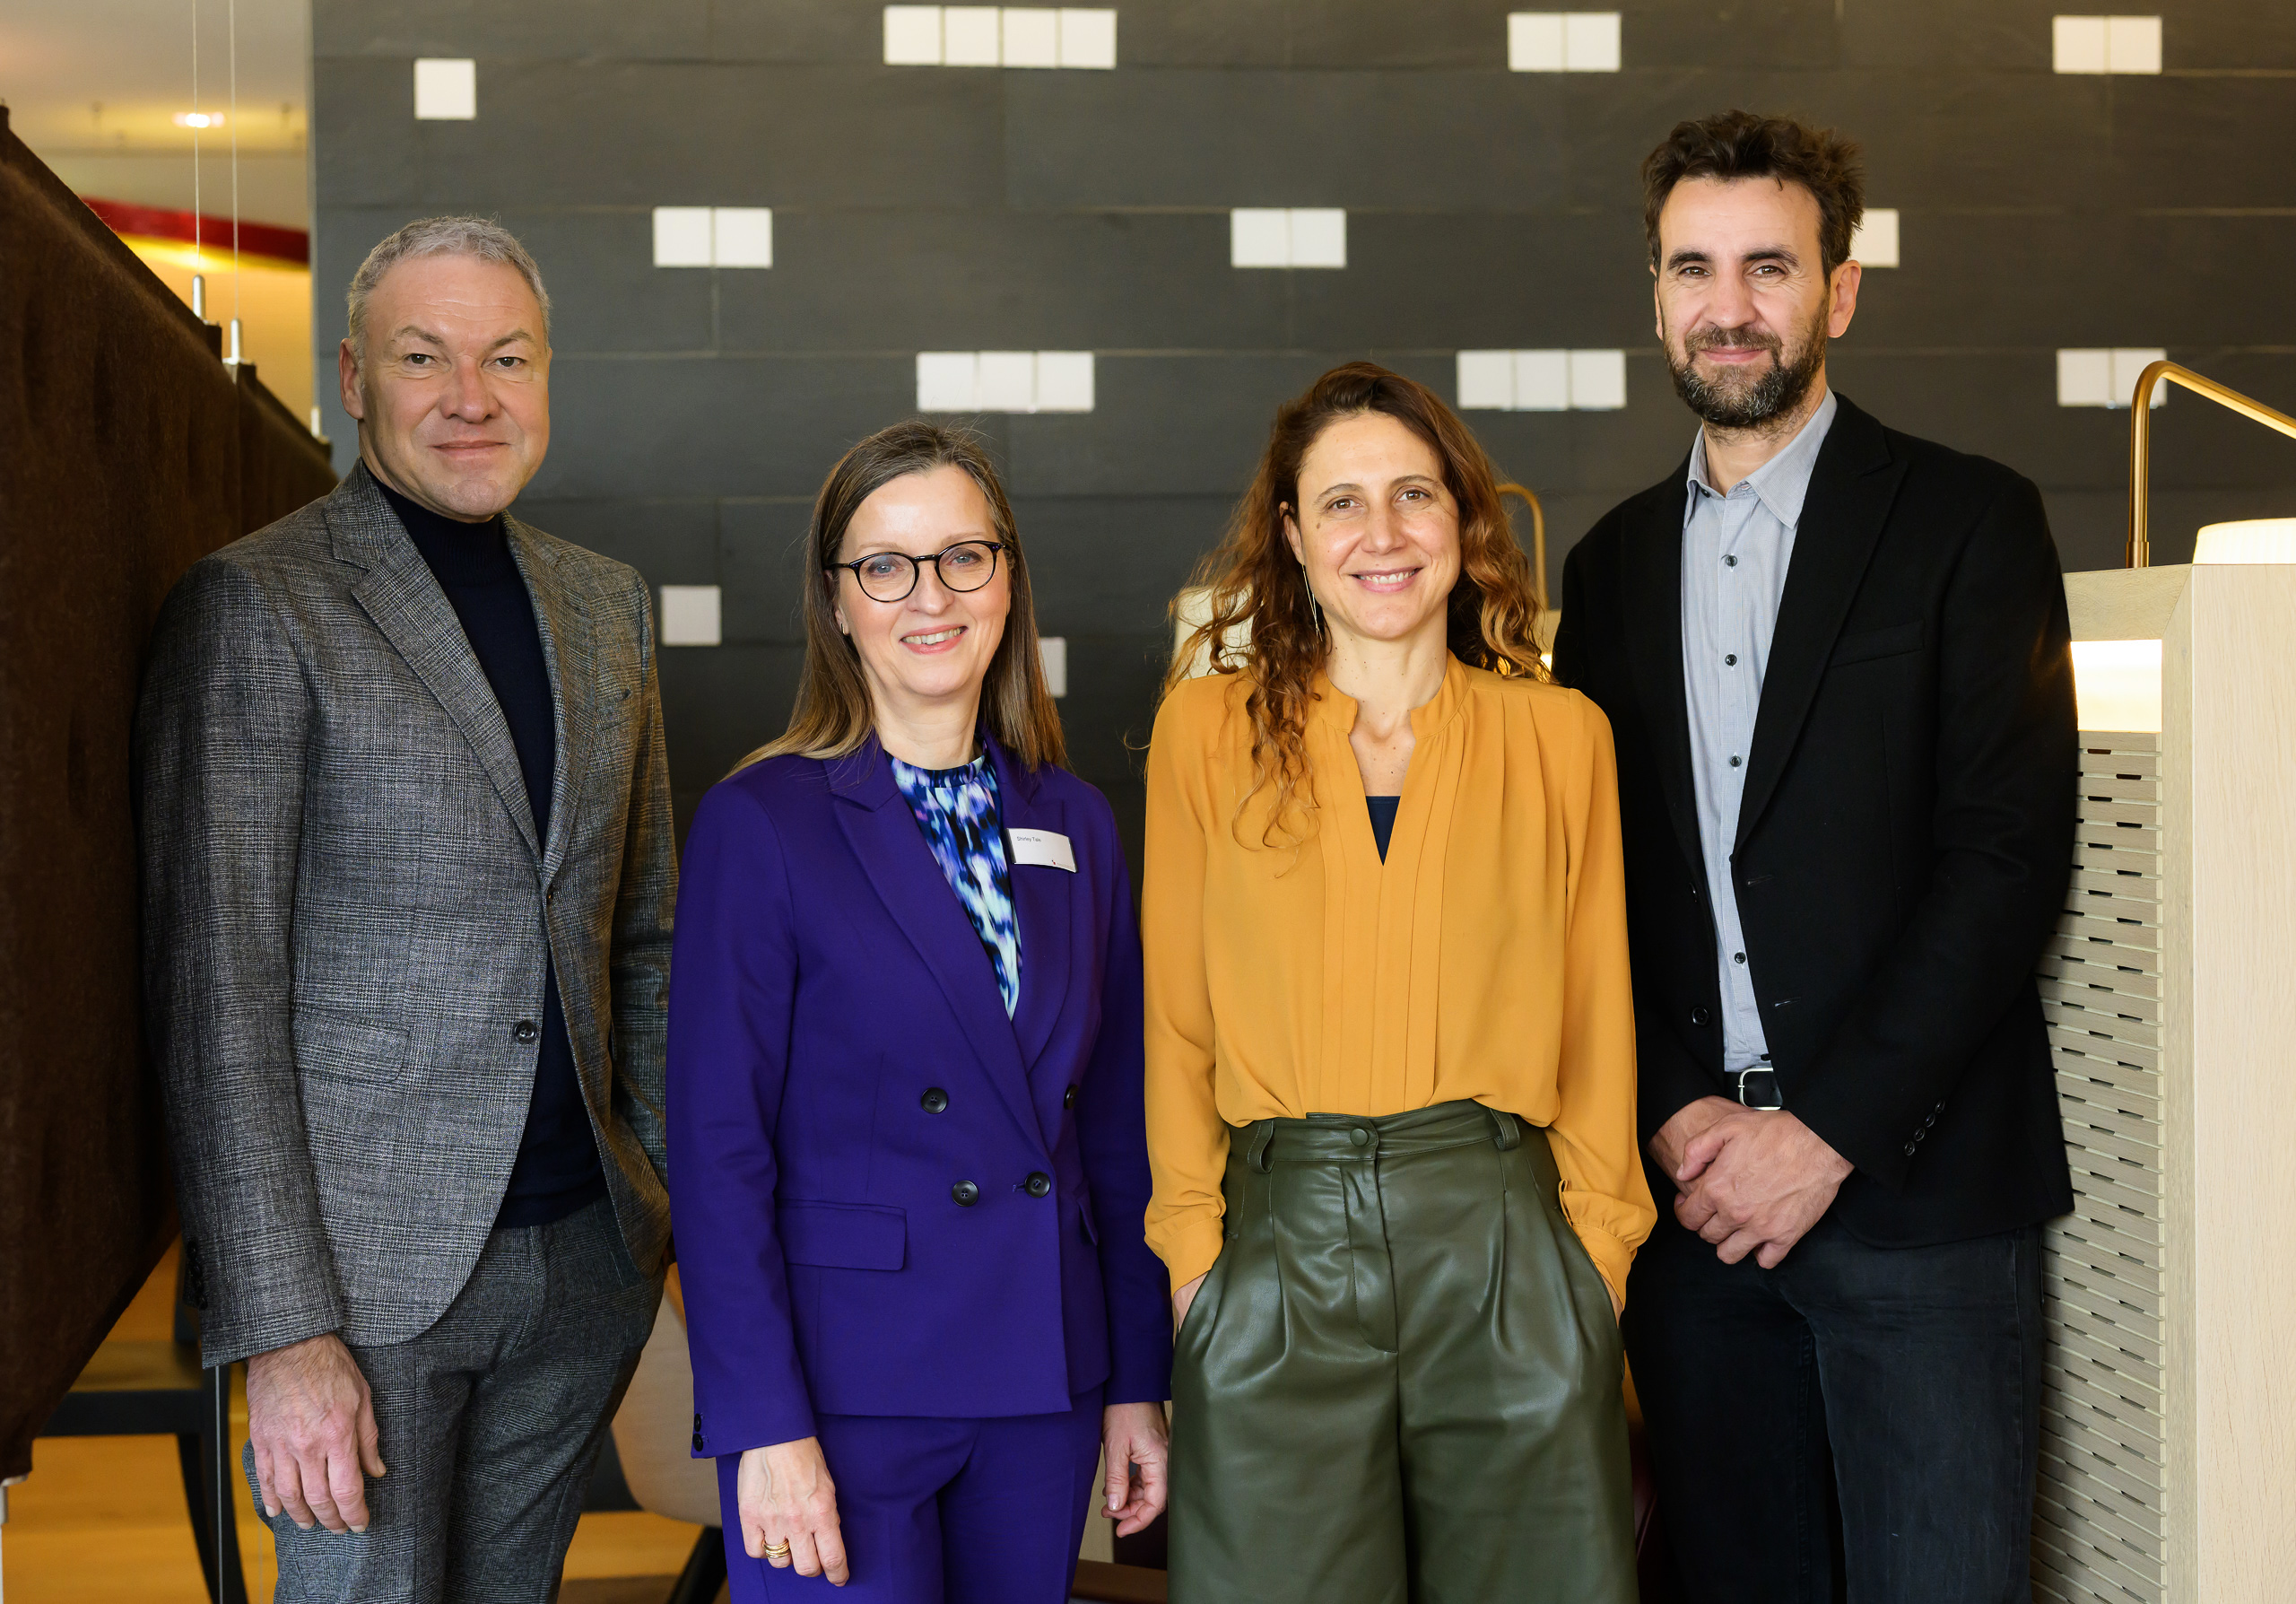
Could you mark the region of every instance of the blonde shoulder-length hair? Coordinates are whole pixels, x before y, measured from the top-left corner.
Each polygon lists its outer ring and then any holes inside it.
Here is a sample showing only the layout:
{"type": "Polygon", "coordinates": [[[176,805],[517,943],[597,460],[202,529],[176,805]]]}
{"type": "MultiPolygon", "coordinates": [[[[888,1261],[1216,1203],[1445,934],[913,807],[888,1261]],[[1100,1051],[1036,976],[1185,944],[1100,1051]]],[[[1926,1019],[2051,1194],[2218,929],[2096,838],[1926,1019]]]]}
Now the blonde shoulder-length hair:
{"type": "Polygon", "coordinates": [[[768,758],[793,754],[825,760],[848,756],[863,746],[874,729],[873,705],[854,643],[838,626],[835,610],[842,542],[852,519],[871,495],[896,479],[947,466],[961,468],[979,488],[988,506],[1009,583],[1010,603],[1001,641],[987,671],[982,692],[982,721],[1015,761],[1030,771],[1066,763],[1063,728],[1044,676],[1027,565],[1008,499],[993,466],[977,439],[962,432],[918,419],[883,429],[851,448],[831,472],[817,497],[805,542],[809,570],[802,604],[807,645],[798,694],[786,731],[735,764],[736,771],[768,758]]]}

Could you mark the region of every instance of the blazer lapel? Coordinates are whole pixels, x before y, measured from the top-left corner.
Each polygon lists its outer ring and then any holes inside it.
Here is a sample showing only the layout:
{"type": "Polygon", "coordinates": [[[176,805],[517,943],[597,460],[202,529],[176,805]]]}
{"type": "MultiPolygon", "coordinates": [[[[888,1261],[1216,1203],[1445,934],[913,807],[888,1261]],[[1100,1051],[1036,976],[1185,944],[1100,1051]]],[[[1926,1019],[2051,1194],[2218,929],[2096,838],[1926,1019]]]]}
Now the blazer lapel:
{"type": "Polygon", "coordinates": [[[351,588],[351,594],[447,711],[470,746],[517,828],[538,862],[543,855],[517,757],[500,705],[440,587],[361,464],[330,498],[325,511],[338,556],[369,570],[351,588]]]}
{"type": "Polygon", "coordinates": [[[1874,553],[1905,471],[1905,464],[1893,460],[1879,423],[1840,397],[1836,419],[1818,455],[1799,524],[1769,658],[1742,798],[1735,845],[1746,841],[1777,789],[1874,553]]]}
{"type": "Polygon", "coordinates": [[[1043,794],[1038,777],[1020,768],[993,738],[986,742],[996,773],[1022,956],[1019,1002],[1012,1023],[1024,1065],[1032,1067],[1043,1051],[1064,1007],[1068,994],[1071,911],[1078,874],[1049,866],[1022,866],[1013,860],[1010,830],[1028,827],[1069,834],[1065,806],[1043,794]]]}
{"type": "MultiPolygon", "coordinates": [[[[930,971],[1000,1095],[1023,1129],[1042,1140],[1019,1046],[978,937],[946,882],[892,777],[883,750],[873,737],[856,754],[824,763],[831,790],[839,797],[838,821],[871,884],[900,931],[930,971]]],[[[1022,996],[1029,989],[1026,949],[1023,946],[1022,996]]]]}
{"type": "Polygon", "coordinates": [[[563,586],[560,561],[533,529],[505,515],[510,548],[535,607],[548,676],[552,689],[555,738],[549,838],[542,846],[543,873],[545,882],[561,867],[572,838],[592,741],[595,683],[594,624],[585,606],[563,586]]]}
{"type": "Polygon", "coordinates": [[[1688,457],[1678,473],[1642,496],[1629,516],[1625,544],[1624,595],[1627,650],[1640,706],[1648,723],[1661,789],[1686,863],[1702,876],[1703,865],[1692,771],[1683,665],[1682,552],[1688,457]]]}

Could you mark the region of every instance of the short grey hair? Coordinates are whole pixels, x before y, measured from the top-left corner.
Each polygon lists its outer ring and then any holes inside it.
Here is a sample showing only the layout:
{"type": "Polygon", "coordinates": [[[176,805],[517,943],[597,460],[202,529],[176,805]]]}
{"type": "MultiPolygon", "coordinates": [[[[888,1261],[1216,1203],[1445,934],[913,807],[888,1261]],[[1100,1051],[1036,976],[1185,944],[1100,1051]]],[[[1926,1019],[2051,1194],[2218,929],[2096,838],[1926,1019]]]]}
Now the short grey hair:
{"type": "Polygon", "coordinates": [[[542,339],[548,344],[552,303],[535,261],[520,241],[496,221],[472,216],[435,216],[409,222],[375,246],[353,276],[347,292],[348,329],[353,348],[362,350],[368,301],[375,287],[394,265],[411,258],[441,255],[463,256],[515,268],[526,282],[539,304],[543,320],[542,339]]]}

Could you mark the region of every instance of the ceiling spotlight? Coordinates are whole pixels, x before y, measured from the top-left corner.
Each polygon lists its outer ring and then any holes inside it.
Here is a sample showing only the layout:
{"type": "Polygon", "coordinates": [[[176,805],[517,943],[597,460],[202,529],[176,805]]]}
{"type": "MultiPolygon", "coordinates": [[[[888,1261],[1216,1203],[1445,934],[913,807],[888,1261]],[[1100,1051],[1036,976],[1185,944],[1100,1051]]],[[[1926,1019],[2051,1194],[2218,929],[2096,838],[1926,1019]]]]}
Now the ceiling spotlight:
{"type": "Polygon", "coordinates": [[[177,126],[196,129],[205,129],[218,127],[223,125],[224,118],[222,113],[193,112],[180,112],[174,115],[172,120],[177,126]]]}

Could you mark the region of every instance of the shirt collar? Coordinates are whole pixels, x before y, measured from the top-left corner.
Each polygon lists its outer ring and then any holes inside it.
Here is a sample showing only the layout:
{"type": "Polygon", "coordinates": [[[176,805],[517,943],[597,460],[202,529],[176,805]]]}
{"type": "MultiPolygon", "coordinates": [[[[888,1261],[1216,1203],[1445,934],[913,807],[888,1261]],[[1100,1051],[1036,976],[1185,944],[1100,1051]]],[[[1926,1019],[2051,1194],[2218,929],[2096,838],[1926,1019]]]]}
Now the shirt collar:
{"type": "MultiPolygon", "coordinates": [[[[1790,529],[1797,526],[1817,458],[1839,408],[1836,397],[1829,387],[1817,409],[1788,445],[1742,481],[1779,522],[1790,529]]],[[[1713,493],[1708,481],[1703,427],[1697,432],[1686,476],[1686,508],[1693,507],[1701,490],[1713,493]]]]}

